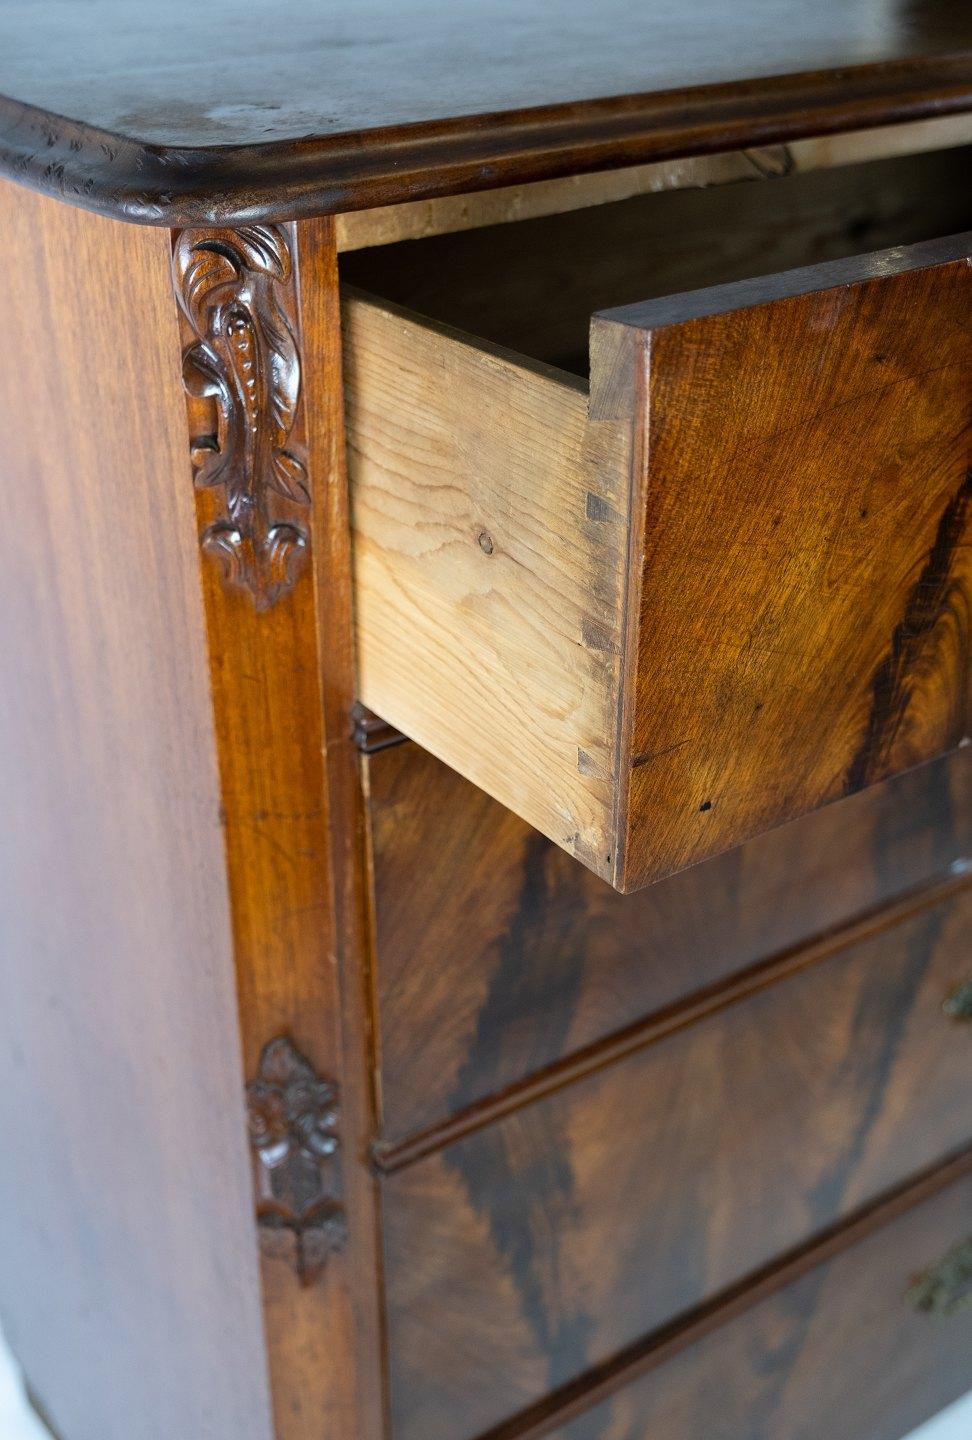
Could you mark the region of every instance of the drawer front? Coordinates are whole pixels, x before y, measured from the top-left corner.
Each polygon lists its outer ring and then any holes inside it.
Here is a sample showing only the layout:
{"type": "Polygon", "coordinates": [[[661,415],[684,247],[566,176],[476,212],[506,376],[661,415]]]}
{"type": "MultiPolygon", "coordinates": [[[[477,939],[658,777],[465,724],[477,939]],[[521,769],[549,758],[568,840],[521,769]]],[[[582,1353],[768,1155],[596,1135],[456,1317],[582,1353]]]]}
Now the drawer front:
{"type": "Polygon", "coordinates": [[[964,888],[926,906],[890,929],[801,969],[564,1087],[384,1176],[382,1190],[392,1403],[396,1440],[470,1440],[758,1269],[971,1140],[972,1026],[945,1013],[946,1000],[972,975],[972,890],[964,888]]]}
{"type": "Polygon", "coordinates": [[[965,258],[927,267],[915,264],[919,255],[896,252],[851,266],[838,286],[839,265],[616,311],[616,325],[635,329],[651,353],[643,422],[643,523],[630,583],[637,588],[637,641],[628,660],[630,711],[621,789],[620,884],[634,887],[959,745],[972,731],[972,453],[969,424],[972,395],[972,272],[965,258]]]}
{"type": "Polygon", "coordinates": [[[898,1440],[972,1388],[972,1176],[967,1174],[906,1209],[897,1203],[855,1231],[837,1241],[850,1247],[825,1255],[808,1269],[767,1286],[720,1325],[647,1355],[641,1375],[585,1408],[567,1423],[532,1427],[520,1433],[527,1440],[723,1440],[898,1440]]]}
{"type": "Polygon", "coordinates": [[[727,978],[868,912],[972,857],[972,746],[849,798],[638,893],[624,898],[505,808],[414,744],[383,751],[366,759],[377,938],[375,976],[383,1145],[390,1148],[585,1048],[727,978]]]}
{"type": "Polygon", "coordinates": [[[362,697],[367,704],[621,889],[632,890],[960,745],[972,729],[969,396],[972,281],[966,236],[609,311],[592,322],[590,394],[570,378],[354,296],[347,300],[348,412],[362,697]]]}

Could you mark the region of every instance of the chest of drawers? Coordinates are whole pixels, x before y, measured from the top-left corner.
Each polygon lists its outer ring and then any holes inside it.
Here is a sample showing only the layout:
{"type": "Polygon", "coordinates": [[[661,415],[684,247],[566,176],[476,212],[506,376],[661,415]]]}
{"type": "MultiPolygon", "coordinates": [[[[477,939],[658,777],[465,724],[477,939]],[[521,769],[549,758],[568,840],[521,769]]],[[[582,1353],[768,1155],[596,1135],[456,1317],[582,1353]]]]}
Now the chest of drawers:
{"type": "Polygon", "coordinates": [[[972,28],[961,4],[601,4],[206,5],[176,2],[161,19],[132,4],[14,6],[0,21],[0,356],[4,521],[0,534],[0,1217],[0,1317],[41,1412],[61,1440],[894,1440],[972,1387],[972,579],[971,575],[972,28]]]}

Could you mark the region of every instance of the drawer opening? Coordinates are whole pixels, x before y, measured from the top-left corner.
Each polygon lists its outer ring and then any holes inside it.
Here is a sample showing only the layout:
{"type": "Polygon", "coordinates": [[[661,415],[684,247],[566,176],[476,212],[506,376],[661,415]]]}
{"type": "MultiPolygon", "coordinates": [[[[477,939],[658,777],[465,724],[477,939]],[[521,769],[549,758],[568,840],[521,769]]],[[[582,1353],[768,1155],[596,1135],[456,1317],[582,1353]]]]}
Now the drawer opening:
{"type": "Polygon", "coordinates": [[[588,329],[593,312],[679,292],[782,271],[972,229],[972,146],[949,150],[843,166],[832,169],[651,194],[568,213],[364,249],[341,257],[341,277],[352,285],[469,334],[584,378],[588,376],[588,329]]]}
{"type": "Polygon", "coordinates": [[[650,195],[594,209],[358,251],[342,257],[344,364],[360,699],[365,705],[519,815],[621,891],[633,890],[961,746],[972,739],[972,498],[968,419],[972,298],[970,149],[957,149],[769,180],[650,195]]]}

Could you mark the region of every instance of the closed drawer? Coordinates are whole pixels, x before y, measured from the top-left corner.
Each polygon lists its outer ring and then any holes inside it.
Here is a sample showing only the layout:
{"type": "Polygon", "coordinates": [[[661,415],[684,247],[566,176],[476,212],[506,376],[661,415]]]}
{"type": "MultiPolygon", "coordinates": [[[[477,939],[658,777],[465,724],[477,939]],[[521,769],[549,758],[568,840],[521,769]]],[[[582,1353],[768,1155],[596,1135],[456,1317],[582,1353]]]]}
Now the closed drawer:
{"type": "Polygon", "coordinates": [[[737,992],[732,1004],[713,999],[708,1013],[631,1037],[630,1048],[579,1078],[554,1077],[546,1094],[476,1129],[476,1118],[444,1147],[400,1163],[382,1178],[388,1347],[395,1440],[472,1440],[606,1361],[972,1140],[972,1026],[944,1010],[949,997],[972,977],[972,891],[965,885],[860,942],[805,966],[795,959],[766,988],[737,992]]]}
{"type": "Polygon", "coordinates": [[[803,818],[631,896],[621,896],[505,808],[413,743],[366,757],[376,942],[373,971],[381,1141],[389,1150],[427,1138],[428,1129],[456,1123],[463,1113],[670,1007],[889,904],[904,893],[972,860],[972,746],[803,818]]]}
{"type": "Polygon", "coordinates": [[[578,1406],[572,1420],[523,1429],[523,1440],[727,1440],[896,1440],[972,1388],[972,1177],[966,1172],[929,1196],[926,1185],[892,1203],[741,1300],[720,1324],[718,1314],[634,1364],[638,1377],[624,1385],[625,1371],[603,1385],[603,1399],[578,1406]]]}
{"type": "Polygon", "coordinates": [[[365,703],[622,890],[631,890],[960,745],[970,727],[969,395],[969,237],[920,244],[608,310],[591,321],[589,382],[351,291],[345,297],[345,334],[361,695],[365,703]]]}

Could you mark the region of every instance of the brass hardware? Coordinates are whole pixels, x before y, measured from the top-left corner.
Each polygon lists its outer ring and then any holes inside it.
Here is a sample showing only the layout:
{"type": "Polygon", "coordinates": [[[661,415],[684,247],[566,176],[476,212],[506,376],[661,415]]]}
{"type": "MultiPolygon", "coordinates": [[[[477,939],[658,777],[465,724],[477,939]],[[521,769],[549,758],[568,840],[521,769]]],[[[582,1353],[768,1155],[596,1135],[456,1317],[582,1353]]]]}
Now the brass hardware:
{"type": "Polygon", "coordinates": [[[947,1318],[972,1308],[972,1237],[955,1247],[910,1287],[908,1297],[913,1307],[920,1312],[947,1318]]]}
{"type": "Polygon", "coordinates": [[[972,1021],[972,979],[957,988],[946,1000],[943,1007],[947,1015],[962,1021],[972,1021]]]}

